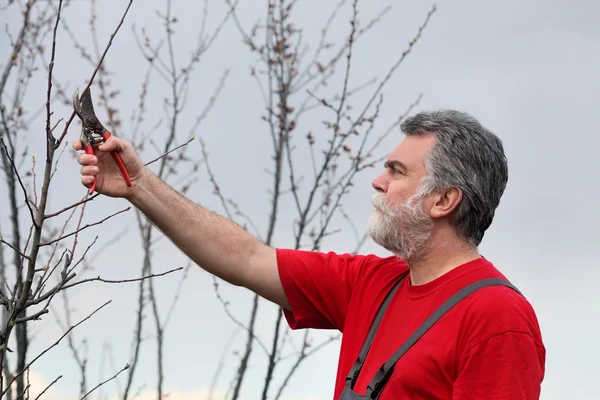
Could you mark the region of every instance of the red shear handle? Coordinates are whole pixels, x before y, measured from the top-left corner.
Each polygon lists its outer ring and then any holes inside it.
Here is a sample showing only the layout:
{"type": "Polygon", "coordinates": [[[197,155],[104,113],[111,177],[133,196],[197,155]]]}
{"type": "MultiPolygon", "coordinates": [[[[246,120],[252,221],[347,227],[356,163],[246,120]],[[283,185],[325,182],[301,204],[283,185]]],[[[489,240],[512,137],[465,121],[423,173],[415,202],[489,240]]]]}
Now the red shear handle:
{"type": "MultiPolygon", "coordinates": [[[[123,176],[128,187],[132,186],[130,178],[127,170],[119,154],[115,151],[111,152],[111,153],[123,176]]],[[[106,130],[104,134],[103,138],[105,142],[109,139],[111,135],[110,131],[106,130]]]]}
{"type": "Polygon", "coordinates": [[[121,172],[123,176],[128,187],[132,186],[130,178],[128,174],[128,172],[120,156],[117,152],[113,152],[111,153],[121,172]]]}
{"type": "MultiPolygon", "coordinates": [[[[84,146],[84,150],[86,154],[90,155],[94,155],[94,152],[92,146],[84,146]]],[[[96,184],[96,177],[94,176],[93,182],[89,190],[89,195],[90,195],[94,192],[96,184]]]]}

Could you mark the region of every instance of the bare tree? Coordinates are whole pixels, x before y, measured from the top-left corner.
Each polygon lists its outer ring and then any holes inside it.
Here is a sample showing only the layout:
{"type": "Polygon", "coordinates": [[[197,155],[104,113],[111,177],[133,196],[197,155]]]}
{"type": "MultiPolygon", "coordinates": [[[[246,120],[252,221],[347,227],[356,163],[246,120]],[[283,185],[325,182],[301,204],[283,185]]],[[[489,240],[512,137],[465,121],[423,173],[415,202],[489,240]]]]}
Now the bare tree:
{"type": "MultiPolygon", "coordinates": [[[[77,323],[70,322],[63,335],[34,358],[28,354],[29,343],[28,323],[38,320],[49,312],[51,303],[58,293],[87,282],[121,283],[139,281],[173,272],[182,268],[157,274],[148,274],[139,278],[110,280],[98,277],[76,280],[77,269],[95,242],[90,243],[84,251],[78,253],[78,236],[81,231],[97,226],[129,209],[121,210],[95,222],[82,225],[86,204],[95,197],[86,196],[80,201],[51,213],[47,208],[53,179],[66,143],[64,139],[75,115],[73,111],[68,118],[55,119],[52,109],[56,97],[53,93],[57,33],[62,13],[70,2],[60,0],[58,4],[30,0],[25,3],[11,2],[4,6],[5,11],[10,7],[20,8],[22,18],[15,37],[8,31],[11,47],[8,62],[4,67],[0,84],[0,102],[1,132],[0,141],[1,167],[6,181],[9,204],[10,228],[0,227],[8,236],[0,236],[0,302],[4,310],[0,327],[0,397],[22,399],[30,397],[28,379],[30,366],[56,346],[76,328],[110,303],[106,302],[77,323]],[[23,109],[23,99],[30,89],[29,85],[45,56],[49,57],[46,70],[45,109],[31,113],[23,109]],[[36,159],[20,141],[31,132],[44,132],[45,154],[41,179],[37,180],[36,159]],[[14,353],[16,361],[14,367],[10,365],[8,353],[14,353]],[[62,133],[56,136],[57,129],[62,123],[62,133]],[[71,247],[64,244],[68,241],[72,241],[71,247]],[[12,254],[11,258],[6,252],[7,248],[12,254]],[[54,225],[62,217],[64,221],[54,225]]],[[[92,85],[114,40],[126,17],[133,1],[124,6],[123,13],[91,73],[87,88],[92,85]]],[[[91,393],[129,367],[127,364],[113,376],[83,394],[86,382],[82,382],[82,398],[88,397],[91,393]]]]}
{"type": "MultiPolygon", "coordinates": [[[[144,387],[152,385],[156,399],[166,399],[164,355],[169,345],[167,330],[179,294],[159,300],[158,285],[150,279],[181,270],[179,287],[184,284],[190,265],[157,273],[155,247],[165,237],[136,210],[137,229],[142,241],[139,277],[83,277],[91,270],[90,259],[99,238],[80,247],[79,232],[92,229],[128,211],[129,207],[91,223],[83,224],[85,211],[97,194],[55,210],[46,210],[55,173],[66,147],[65,138],[76,114],[56,118],[53,105],[70,102],[69,87],[54,77],[57,31],[62,33],[89,67],[90,77],[85,88],[92,88],[108,128],[116,135],[129,139],[157,175],[184,194],[206,174],[224,214],[270,246],[279,233],[291,229],[294,249],[322,250],[325,241],[345,226],[355,231],[356,243],[349,251],[358,252],[367,236],[354,226],[344,209],[344,202],[358,176],[382,160],[380,145],[406,115],[399,115],[383,130],[377,127],[383,102],[383,89],[423,34],[435,7],[415,27],[416,33],[383,78],[360,77],[355,81],[352,71],[356,42],[367,39],[370,30],[388,13],[389,7],[369,19],[361,20],[358,0],[340,0],[333,8],[317,42],[305,43],[304,29],[295,17],[297,0],[267,1],[265,19],[247,28],[237,13],[237,3],[227,0],[225,13],[210,13],[207,0],[197,21],[198,37],[182,52],[176,44],[179,21],[176,8],[170,0],[156,14],[163,29],[159,37],[134,23],[131,31],[146,62],[137,104],[128,111],[114,106],[123,88],[113,82],[118,66],[107,56],[113,42],[122,34],[133,0],[128,1],[111,21],[116,27],[108,38],[98,33],[97,1],[91,0],[87,36],[76,34],[62,14],[70,1],[44,2],[32,0],[7,2],[4,8],[18,8],[21,20],[15,34],[9,33],[12,48],[0,82],[1,124],[0,153],[9,207],[0,210],[8,216],[8,225],[0,225],[0,305],[3,314],[0,326],[0,398],[30,399],[27,373],[34,362],[65,340],[80,373],[79,398],[89,398],[99,394],[106,382],[122,382],[117,389],[119,399],[133,399],[144,387]],[[210,53],[226,23],[234,23],[256,62],[250,66],[250,76],[257,84],[257,97],[264,102],[264,133],[270,140],[269,188],[270,204],[264,233],[227,191],[210,162],[209,151],[197,131],[225,88],[229,73],[226,69],[214,85],[202,107],[190,107],[187,101],[203,59],[210,53]],[[77,339],[75,329],[109,304],[104,303],[77,322],[72,316],[67,289],[92,281],[107,283],[136,283],[138,288],[130,359],[101,366],[102,377],[90,385],[86,338],[77,339]],[[55,313],[64,334],[38,355],[30,356],[28,327],[49,312],[55,313]],[[29,84],[35,74],[46,74],[45,107],[39,110],[23,110],[23,97],[32,90],[29,84]],[[145,338],[153,338],[157,377],[136,376],[145,338]],[[42,125],[45,139],[43,173],[38,171],[36,161],[22,137],[39,137],[42,125]],[[348,32],[341,40],[331,40],[330,29],[344,15],[349,15],[348,32]],[[166,88],[166,96],[147,96],[151,88],[166,88]],[[162,106],[165,115],[149,114],[147,109],[162,106]],[[182,117],[192,115],[194,123],[185,126],[182,117]],[[196,154],[190,145],[197,137],[200,149],[196,154]],[[281,211],[290,205],[295,212],[290,216],[281,211]],[[56,299],[62,299],[63,308],[51,306],[56,299]],[[367,99],[362,105],[354,102],[358,95],[367,99]],[[212,30],[208,28],[211,17],[217,22],[212,30]],[[131,112],[128,122],[122,115],[131,112]],[[111,372],[104,378],[104,367],[111,372]]],[[[310,330],[294,333],[283,325],[281,309],[263,324],[272,325],[272,336],[263,339],[257,335],[258,311],[262,300],[254,295],[248,317],[238,317],[220,291],[220,279],[214,278],[215,293],[229,318],[244,335],[238,365],[230,371],[223,360],[236,341],[230,342],[215,373],[212,390],[226,373],[233,374],[227,399],[236,400],[242,396],[251,358],[260,357],[266,364],[261,399],[279,399],[303,363],[312,355],[339,338],[338,333],[316,343],[310,330]]],[[[407,102],[406,114],[419,103],[420,96],[407,102]]],[[[131,232],[125,231],[107,239],[103,247],[131,232]]],[[[107,345],[105,357],[112,356],[107,345]]]]}
{"type": "MultiPolygon", "coordinates": [[[[223,72],[205,106],[195,117],[194,123],[183,131],[189,133],[182,139],[182,127],[179,121],[188,106],[187,100],[193,73],[200,62],[213,45],[231,14],[230,10],[221,16],[215,29],[211,31],[207,26],[209,9],[206,2],[201,16],[197,42],[186,59],[180,60],[174,45],[179,20],[169,0],[163,10],[157,10],[158,20],[164,28],[163,35],[153,39],[144,28],[139,28],[134,24],[132,31],[143,57],[147,62],[146,73],[142,82],[137,107],[133,108],[128,124],[124,122],[117,108],[112,105],[120,93],[120,89],[113,87],[110,77],[116,74],[108,69],[106,61],[97,70],[96,86],[100,89],[98,105],[105,112],[110,130],[130,140],[138,152],[153,158],[145,164],[154,169],[159,177],[185,193],[198,178],[203,160],[186,155],[187,145],[193,141],[200,126],[218,99],[225,85],[229,70],[223,72]],[[169,87],[169,93],[163,104],[166,115],[157,119],[147,115],[148,91],[161,84],[169,87]],[[157,138],[156,132],[166,129],[167,134],[157,138]],[[164,144],[159,144],[159,140],[164,140],[164,144]]],[[[139,280],[138,302],[127,377],[123,391],[119,390],[119,396],[125,399],[132,397],[136,367],[140,358],[146,329],[150,330],[156,341],[156,362],[157,368],[156,393],[158,400],[164,397],[164,368],[163,355],[165,343],[165,330],[179,298],[178,293],[171,299],[165,315],[161,318],[159,302],[151,280],[139,280]],[[144,315],[149,305],[153,326],[146,328],[144,315]]],[[[90,2],[89,33],[91,44],[86,45],[85,36],[74,33],[66,19],[62,21],[62,26],[74,47],[83,59],[93,66],[102,57],[97,29],[97,3],[93,0],[90,2]]],[[[136,215],[143,253],[140,270],[143,275],[152,275],[154,268],[154,247],[163,235],[137,211],[136,215]]],[[[87,360],[70,338],[69,346],[81,375],[80,394],[86,391],[86,370],[87,360]]],[[[67,306],[68,298],[65,293],[65,319],[70,320],[70,311],[67,306]]],[[[179,283],[180,288],[187,277],[189,262],[179,283]]],[[[144,379],[138,391],[147,384],[144,379]]]]}
{"type": "MultiPolygon", "coordinates": [[[[273,245],[278,220],[285,218],[280,211],[283,202],[291,202],[296,213],[292,227],[295,249],[320,250],[324,239],[336,233],[335,225],[344,217],[357,233],[356,253],[365,240],[343,211],[343,202],[358,174],[380,162],[379,146],[383,141],[404,118],[405,112],[381,134],[375,136],[375,125],[383,99],[382,90],[422,35],[435,9],[435,5],[426,15],[416,34],[382,80],[364,79],[355,83],[350,80],[352,65],[354,44],[365,37],[390,9],[386,7],[375,17],[363,24],[358,17],[358,0],[351,1],[342,0],[336,5],[321,32],[321,39],[309,56],[309,45],[303,42],[303,30],[294,19],[295,0],[267,1],[265,18],[248,29],[244,28],[229,0],[235,21],[245,43],[258,60],[258,64],[250,69],[250,75],[256,82],[265,106],[263,118],[267,125],[265,131],[271,138],[273,165],[269,168],[272,181],[269,191],[271,199],[267,230],[262,235],[257,231],[252,232],[267,245],[273,245]],[[337,44],[331,42],[328,35],[330,27],[345,7],[349,7],[351,12],[349,32],[345,40],[337,44]],[[324,121],[321,128],[302,124],[307,115],[320,112],[324,121]],[[352,106],[352,99],[358,92],[371,90],[367,103],[359,107],[352,106]]],[[[274,317],[272,343],[268,348],[254,335],[260,298],[256,295],[253,300],[248,323],[243,324],[227,310],[227,301],[221,300],[228,314],[237,324],[245,328],[247,336],[234,380],[231,399],[236,400],[240,397],[250,358],[257,343],[262,347],[268,360],[261,399],[279,398],[302,362],[321,348],[340,337],[335,335],[320,343],[312,343],[310,329],[301,333],[301,346],[292,346],[288,327],[282,332],[282,313],[279,309],[274,317]],[[285,358],[285,349],[290,346],[293,350],[294,359],[279,383],[274,382],[275,370],[285,358]],[[271,389],[274,384],[279,384],[278,389],[271,389]]],[[[209,177],[226,215],[241,224],[248,222],[245,214],[241,212],[234,201],[225,197],[214,173],[208,168],[209,177]]],[[[408,108],[407,113],[420,102],[419,96],[408,108]]],[[[219,299],[218,282],[214,281],[219,299]]]]}

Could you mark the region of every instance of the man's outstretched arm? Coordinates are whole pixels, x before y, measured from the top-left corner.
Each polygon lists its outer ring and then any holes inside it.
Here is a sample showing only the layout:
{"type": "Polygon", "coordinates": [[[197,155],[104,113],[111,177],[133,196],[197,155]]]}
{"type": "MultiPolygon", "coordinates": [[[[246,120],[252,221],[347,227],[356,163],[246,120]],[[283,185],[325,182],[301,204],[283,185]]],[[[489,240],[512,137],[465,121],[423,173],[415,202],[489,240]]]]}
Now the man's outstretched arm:
{"type": "Polygon", "coordinates": [[[166,235],[187,255],[204,269],[232,284],[245,287],[285,308],[290,308],[281,283],[277,266],[276,252],[274,248],[264,245],[243,229],[228,219],[197,205],[178,193],[147,169],[130,200],[152,223],[166,235]]]}
{"type": "MultiPolygon", "coordinates": [[[[142,164],[130,143],[118,138],[112,137],[98,148],[95,155],[80,154],[77,161],[81,164],[82,183],[89,188],[97,178],[97,191],[108,196],[126,198],[135,206],[178,247],[195,262],[208,272],[232,284],[245,287],[287,309],[290,309],[279,275],[275,249],[261,243],[240,227],[231,221],[193,203],[178,193],[160,179],[142,164]],[[110,151],[118,151],[131,177],[132,187],[126,186],[119,170],[110,155],[110,151]]],[[[73,146],[75,150],[82,150],[81,142],[77,140],[73,146]]]]}

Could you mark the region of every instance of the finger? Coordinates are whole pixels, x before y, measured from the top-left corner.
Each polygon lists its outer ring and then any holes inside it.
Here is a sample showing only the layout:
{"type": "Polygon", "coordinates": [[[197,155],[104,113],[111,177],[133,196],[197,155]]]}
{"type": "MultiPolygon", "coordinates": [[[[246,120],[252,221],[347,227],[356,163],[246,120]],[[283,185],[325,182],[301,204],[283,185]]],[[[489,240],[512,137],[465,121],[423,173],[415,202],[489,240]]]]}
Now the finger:
{"type": "Polygon", "coordinates": [[[83,147],[82,142],[78,139],[77,139],[73,142],[73,146],[72,146],[75,151],[79,151],[83,149],[83,147]]]}
{"type": "Polygon", "coordinates": [[[83,154],[79,154],[77,158],[78,163],[83,166],[90,165],[97,165],[98,161],[97,157],[95,155],[83,154]]]}
{"type": "Polygon", "coordinates": [[[91,186],[94,181],[94,176],[84,175],[86,176],[82,176],[81,181],[84,186],[88,188],[91,186]]]}
{"type": "Polygon", "coordinates": [[[86,176],[88,175],[93,176],[97,175],[99,171],[99,169],[97,166],[89,165],[87,166],[83,166],[81,169],[81,175],[86,176]]]}

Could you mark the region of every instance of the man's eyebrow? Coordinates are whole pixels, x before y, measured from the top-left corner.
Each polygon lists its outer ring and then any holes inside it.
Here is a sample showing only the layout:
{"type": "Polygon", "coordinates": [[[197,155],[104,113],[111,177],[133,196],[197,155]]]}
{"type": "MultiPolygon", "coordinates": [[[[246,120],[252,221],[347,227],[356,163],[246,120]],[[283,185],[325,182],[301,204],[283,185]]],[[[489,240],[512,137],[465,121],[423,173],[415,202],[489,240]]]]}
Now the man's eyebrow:
{"type": "Polygon", "coordinates": [[[396,168],[400,170],[404,173],[408,173],[410,170],[405,164],[398,160],[387,160],[384,164],[385,169],[386,168],[396,168]]]}

